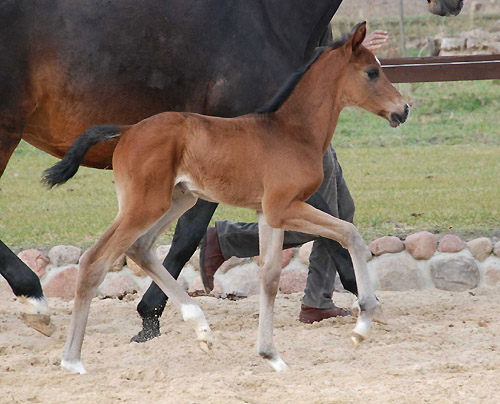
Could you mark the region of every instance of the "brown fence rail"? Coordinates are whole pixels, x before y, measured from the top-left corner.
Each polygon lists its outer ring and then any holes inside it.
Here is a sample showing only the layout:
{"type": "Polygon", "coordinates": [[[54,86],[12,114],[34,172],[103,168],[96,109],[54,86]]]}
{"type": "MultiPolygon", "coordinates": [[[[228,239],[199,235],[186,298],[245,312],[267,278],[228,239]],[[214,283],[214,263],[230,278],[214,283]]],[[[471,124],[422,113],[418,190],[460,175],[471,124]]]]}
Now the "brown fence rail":
{"type": "Polygon", "coordinates": [[[380,60],[385,73],[391,82],[396,83],[428,82],[475,80],[500,79],[500,55],[495,55],[446,56],[440,57],[391,58],[380,60]]]}

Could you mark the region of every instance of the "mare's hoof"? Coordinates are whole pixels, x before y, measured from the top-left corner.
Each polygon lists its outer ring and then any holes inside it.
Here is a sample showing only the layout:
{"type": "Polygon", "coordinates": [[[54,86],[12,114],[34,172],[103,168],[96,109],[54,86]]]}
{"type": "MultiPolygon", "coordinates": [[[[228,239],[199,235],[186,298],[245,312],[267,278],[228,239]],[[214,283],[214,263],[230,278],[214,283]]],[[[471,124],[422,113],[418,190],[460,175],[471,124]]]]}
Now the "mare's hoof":
{"type": "Polygon", "coordinates": [[[131,338],[130,342],[143,343],[155,338],[161,335],[160,330],[160,325],[158,317],[144,317],[143,320],[143,328],[138,334],[131,338]]]}
{"type": "Polygon", "coordinates": [[[365,340],[365,337],[355,332],[352,332],[350,337],[351,341],[352,342],[355,349],[357,349],[361,343],[365,340]]]}
{"type": "Polygon", "coordinates": [[[44,335],[50,337],[55,331],[55,327],[51,320],[50,315],[42,314],[37,314],[21,313],[20,317],[23,322],[30,327],[44,335]]]}

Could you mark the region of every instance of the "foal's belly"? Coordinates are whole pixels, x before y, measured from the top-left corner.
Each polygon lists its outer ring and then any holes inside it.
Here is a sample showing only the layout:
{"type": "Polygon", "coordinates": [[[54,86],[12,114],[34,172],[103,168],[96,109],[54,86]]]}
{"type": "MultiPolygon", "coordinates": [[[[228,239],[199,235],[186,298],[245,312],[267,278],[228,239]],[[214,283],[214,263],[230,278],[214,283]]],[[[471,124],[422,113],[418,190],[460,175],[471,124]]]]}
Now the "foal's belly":
{"type": "Polygon", "coordinates": [[[175,185],[181,184],[188,189],[191,193],[197,197],[211,202],[228,204],[229,205],[261,211],[262,209],[262,195],[257,192],[243,192],[244,189],[249,190],[249,187],[239,184],[221,184],[217,187],[213,186],[203,186],[197,185],[193,179],[187,174],[183,174],[176,176],[175,185]]]}

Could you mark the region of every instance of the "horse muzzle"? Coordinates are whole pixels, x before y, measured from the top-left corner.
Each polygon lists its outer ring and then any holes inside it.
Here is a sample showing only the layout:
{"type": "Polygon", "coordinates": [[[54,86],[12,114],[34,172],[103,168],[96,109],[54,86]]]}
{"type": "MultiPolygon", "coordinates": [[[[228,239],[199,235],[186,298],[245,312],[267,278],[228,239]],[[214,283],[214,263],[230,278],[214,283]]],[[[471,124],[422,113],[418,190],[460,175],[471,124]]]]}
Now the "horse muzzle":
{"type": "Polygon", "coordinates": [[[454,16],[458,15],[461,11],[464,4],[464,0],[428,0],[429,6],[429,11],[433,14],[441,16],[454,16]]]}
{"type": "Polygon", "coordinates": [[[404,109],[403,107],[403,112],[393,112],[390,114],[390,118],[389,122],[391,127],[397,127],[402,124],[406,121],[408,117],[410,112],[410,108],[408,104],[405,104],[404,109]]]}

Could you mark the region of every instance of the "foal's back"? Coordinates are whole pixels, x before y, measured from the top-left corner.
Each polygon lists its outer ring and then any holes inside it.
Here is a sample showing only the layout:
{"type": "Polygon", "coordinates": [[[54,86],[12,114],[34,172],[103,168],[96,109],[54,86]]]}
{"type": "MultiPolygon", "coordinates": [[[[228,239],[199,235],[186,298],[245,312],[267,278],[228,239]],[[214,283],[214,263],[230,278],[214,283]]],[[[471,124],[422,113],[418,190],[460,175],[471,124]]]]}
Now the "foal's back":
{"type": "Polygon", "coordinates": [[[270,115],[250,114],[235,118],[220,118],[191,113],[165,112],[146,119],[132,126],[123,134],[114,154],[113,163],[115,170],[127,183],[144,182],[143,178],[149,178],[148,183],[163,178],[168,178],[167,186],[182,183],[197,196],[206,200],[259,210],[265,190],[278,177],[282,184],[294,184],[298,176],[317,177],[321,175],[321,160],[316,160],[309,165],[309,169],[304,174],[303,157],[300,151],[300,146],[287,136],[286,127],[270,115]]]}

